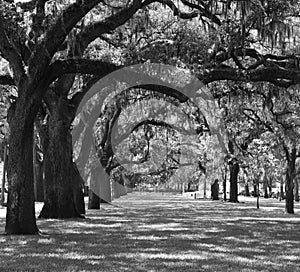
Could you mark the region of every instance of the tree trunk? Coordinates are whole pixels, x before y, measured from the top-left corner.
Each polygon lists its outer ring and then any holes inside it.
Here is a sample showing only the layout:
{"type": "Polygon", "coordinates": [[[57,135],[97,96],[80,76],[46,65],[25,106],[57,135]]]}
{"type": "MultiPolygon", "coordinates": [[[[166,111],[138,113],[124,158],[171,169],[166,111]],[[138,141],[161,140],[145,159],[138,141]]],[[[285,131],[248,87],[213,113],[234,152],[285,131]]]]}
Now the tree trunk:
{"type": "Polygon", "coordinates": [[[264,198],[269,198],[268,189],[268,185],[267,180],[268,179],[264,178],[264,184],[263,182],[264,188],[264,198]]]}
{"type": "Polygon", "coordinates": [[[299,202],[299,181],[300,180],[296,179],[294,181],[294,193],[295,201],[298,202],[299,202]]]}
{"type": "Polygon", "coordinates": [[[95,194],[92,190],[89,190],[89,196],[88,209],[100,209],[100,200],[99,196],[95,194]]]}
{"type": "Polygon", "coordinates": [[[80,214],[85,214],[85,210],[84,191],[84,181],[81,176],[74,162],[73,164],[73,168],[71,165],[71,167],[73,170],[73,183],[74,181],[73,193],[74,201],[76,209],[80,214]]]}
{"type": "Polygon", "coordinates": [[[230,171],[230,197],[229,202],[238,202],[238,181],[239,165],[237,161],[235,160],[234,162],[230,163],[229,167],[230,171]]]}
{"type": "Polygon", "coordinates": [[[7,153],[8,147],[7,149],[7,145],[5,142],[3,157],[3,169],[1,192],[1,205],[4,205],[5,201],[5,187],[6,179],[7,163],[7,155],[8,151],[7,153]]]}
{"type": "Polygon", "coordinates": [[[271,186],[272,182],[272,180],[269,184],[268,182],[269,193],[269,197],[273,197],[272,194],[273,193],[272,190],[272,184],[271,186]]]}
{"type": "Polygon", "coordinates": [[[250,196],[249,185],[247,181],[245,184],[245,196],[249,196],[248,197],[250,196]]]}
{"type": "Polygon", "coordinates": [[[216,181],[212,184],[211,188],[211,192],[212,200],[219,200],[219,187],[218,180],[214,180],[216,181]]]}
{"type": "Polygon", "coordinates": [[[223,197],[225,202],[227,200],[227,196],[226,191],[227,190],[226,185],[226,178],[223,182],[223,197]]]}
{"type": "Polygon", "coordinates": [[[66,218],[81,217],[80,214],[75,204],[74,194],[75,186],[78,186],[78,181],[74,177],[74,167],[72,159],[72,140],[70,132],[70,117],[66,111],[68,108],[64,99],[60,97],[56,103],[57,103],[56,107],[53,107],[48,123],[48,128],[49,140],[47,149],[44,153],[45,173],[45,199],[43,208],[39,216],[41,218],[66,218]]]}
{"type": "Polygon", "coordinates": [[[113,180],[112,184],[113,194],[112,192],[113,198],[114,199],[118,198],[125,195],[126,195],[126,190],[124,182],[124,179],[122,174],[121,173],[118,179],[119,180],[113,180]]]}
{"type": "Polygon", "coordinates": [[[205,174],[204,180],[203,193],[203,198],[206,199],[206,185],[207,179],[206,181],[207,176],[205,174]]]}
{"type": "Polygon", "coordinates": [[[257,197],[258,192],[257,185],[255,184],[258,184],[257,180],[254,181],[255,183],[253,186],[253,197],[257,197]]]}
{"type": "Polygon", "coordinates": [[[91,169],[90,190],[90,192],[93,192],[93,194],[90,193],[90,201],[95,201],[96,204],[94,209],[98,209],[98,205],[97,203],[98,199],[96,197],[97,195],[99,198],[100,203],[111,203],[112,201],[111,185],[110,178],[101,165],[96,165],[95,167],[91,169]]]}
{"type": "Polygon", "coordinates": [[[119,187],[116,181],[113,181],[112,184],[112,199],[116,199],[120,197],[121,196],[120,192],[119,187]]]}
{"type": "Polygon", "coordinates": [[[279,200],[280,202],[283,198],[284,199],[283,184],[283,180],[281,180],[280,183],[280,189],[279,196],[279,200]]]}
{"type": "Polygon", "coordinates": [[[44,189],[43,182],[44,184],[43,175],[43,163],[39,157],[37,150],[37,145],[38,144],[34,143],[33,154],[33,162],[34,182],[34,189],[35,201],[42,202],[44,201],[44,189]]]}
{"type": "Polygon", "coordinates": [[[294,212],[294,199],[293,186],[293,182],[291,178],[289,177],[287,177],[286,182],[286,187],[285,185],[286,191],[286,196],[285,209],[287,213],[293,214],[294,212]]]}
{"type": "Polygon", "coordinates": [[[293,147],[287,159],[286,181],[285,187],[286,195],[285,209],[287,213],[293,214],[294,212],[294,185],[295,169],[296,153],[296,149],[297,148],[293,147]]]}
{"type": "Polygon", "coordinates": [[[227,185],[226,187],[227,175],[227,167],[224,168],[223,181],[223,198],[225,202],[227,200],[227,196],[226,192],[227,188],[226,189],[227,185]]]}
{"type": "Polygon", "coordinates": [[[21,96],[18,101],[20,101],[14,113],[13,117],[9,118],[10,129],[9,150],[7,173],[8,175],[8,199],[6,221],[5,232],[8,234],[38,234],[38,229],[36,223],[34,201],[33,170],[33,117],[31,116],[26,118],[26,114],[29,110],[24,108],[27,105],[20,103],[24,100],[21,96]]]}

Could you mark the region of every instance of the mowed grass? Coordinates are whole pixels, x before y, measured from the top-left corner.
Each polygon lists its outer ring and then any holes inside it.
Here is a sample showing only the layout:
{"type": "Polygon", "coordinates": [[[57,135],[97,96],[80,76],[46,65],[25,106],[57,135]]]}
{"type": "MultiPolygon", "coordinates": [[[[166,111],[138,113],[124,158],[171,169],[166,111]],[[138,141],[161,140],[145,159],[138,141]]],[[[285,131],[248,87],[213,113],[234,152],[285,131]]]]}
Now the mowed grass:
{"type": "MultiPolygon", "coordinates": [[[[169,271],[173,272],[204,271],[234,271],[238,272],[267,271],[280,271],[291,272],[300,271],[300,203],[295,204],[295,215],[284,214],[284,202],[261,199],[261,209],[257,210],[254,198],[240,198],[241,203],[235,204],[218,201],[185,199],[179,195],[155,193],[139,193],[135,192],[114,201],[114,205],[103,205],[100,210],[87,210],[86,219],[66,220],[37,220],[39,228],[44,234],[39,236],[0,236],[0,271],[105,271],[109,272],[118,271],[169,271]]],[[[3,207],[0,211],[0,227],[4,233],[5,219],[5,211],[3,207]]],[[[37,204],[37,213],[41,208],[41,204],[37,204]]]]}

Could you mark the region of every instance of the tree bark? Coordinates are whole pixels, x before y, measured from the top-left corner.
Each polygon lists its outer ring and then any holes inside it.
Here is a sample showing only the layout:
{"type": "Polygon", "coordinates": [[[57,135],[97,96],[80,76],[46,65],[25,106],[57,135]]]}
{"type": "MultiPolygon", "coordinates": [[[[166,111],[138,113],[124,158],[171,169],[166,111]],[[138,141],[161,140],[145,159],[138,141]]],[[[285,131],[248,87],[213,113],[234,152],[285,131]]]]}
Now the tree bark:
{"type": "Polygon", "coordinates": [[[229,202],[238,202],[238,181],[239,165],[237,161],[235,159],[233,162],[229,164],[230,174],[230,197],[229,202]]]}
{"type": "Polygon", "coordinates": [[[73,179],[74,183],[73,192],[74,201],[76,209],[80,214],[85,214],[85,210],[84,191],[84,181],[81,176],[74,162],[70,167],[73,169],[73,179]],[[73,164],[73,168],[72,166],[73,164]]]}
{"type": "Polygon", "coordinates": [[[6,179],[7,163],[7,156],[8,150],[6,142],[4,146],[3,159],[3,173],[2,178],[1,195],[1,205],[4,205],[5,201],[5,187],[6,179]]]}
{"type": "Polygon", "coordinates": [[[219,200],[219,187],[218,180],[214,180],[216,181],[212,184],[211,188],[211,192],[212,200],[219,200]]]}
{"type": "Polygon", "coordinates": [[[47,149],[44,154],[45,164],[45,199],[43,208],[39,216],[41,218],[66,218],[81,217],[80,212],[77,208],[75,202],[74,193],[78,188],[78,178],[74,179],[75,173],[72,157],[72,140],[70,132],[70,115],[69,115],[67,102],[63,97],[59,97],[55,102],[57,107],[52,107],[50,116],[48,120],[48,135],[49,137],[47,149]]]}
{"type": "Polygon", "coordinates": [[[20,98],[18,107],[15,111],[13,117],[9,118],[10,128],[10,138],[9,140],[10,150],[8,158],[8,166],[7,170],[8,178],[8,200],[5,231],[8,234],[38,234],[38,229],[36,223],[34,201],[33,170],[33,116],[27,117],[26,119],[26,105],[22,103],[22,99],[20,98]]]}
{"type": "Polygon", "coordinates": [[[286,212],[292,214],[294,213],[294,183],[295,171],[296,153],[296,149],[294,146],[291,151],[287,157],[287,164],[286,175],[285,192],[286,190],[285,208],[286,212]]]}

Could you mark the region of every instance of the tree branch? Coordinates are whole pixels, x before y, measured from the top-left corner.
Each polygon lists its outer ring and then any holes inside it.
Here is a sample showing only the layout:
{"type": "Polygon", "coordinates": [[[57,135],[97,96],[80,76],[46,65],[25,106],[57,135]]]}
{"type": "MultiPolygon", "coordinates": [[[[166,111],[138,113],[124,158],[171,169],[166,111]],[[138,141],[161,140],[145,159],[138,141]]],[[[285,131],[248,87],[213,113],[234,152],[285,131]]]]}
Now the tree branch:
{"type": "Polygon", "coordinates": [[[209,6],[204,4],[203,1],[197,1],[197,5],[194,1],[181,0],[182,3],[187,6],[191,8],[199,10],[201,16],[205,17],[209,19],[216,24],[220,26],[221,24],[221,23],[220,19],[209,10],[210,9],[209,6]]]}
{"type": "MultiPolygon", "coordinates": [[[[82,59],[71,59],[62,61],[59,60],[54,62],[49,68],[47,81],[48,81],[48,85],[64,74],[73,74],[78,73],[95,75],[101,77],[102,77],[122,67],[106,62],[96,60],[82,59]]],[[[123,77],[119,79],[129,83],[134,86],[130,88],[137,88],[137,87],[159,92],[168,95],[177,99],[181,102],[184,102],[188,100],[188,97],[182,93],[174,89],[165,82],[142,73],[142,74],[128,70],[129,71],[124,70],[119,76],[123,77]],[[138,79],[146,79],[154,83],[150,84],[138,84],[138,79]]]]}
{"type": "Polygon", "coordinates": [[[253,109],[247,108],[243,108],[243,113],[247,118],[251,120],[255,123],[257,123],[257,122],[262,125],[268,129],[268,131],[273,132],[274,132],[274,130],[270,125],[269,123],[263,121],[253,109]],[[256,118],[254,118],[250,116],[246,113],[244,112],[247,111],[248,111],[252,113],[255,117],[256,118]]]}
{"type": "Polygon", "coordinates": [[[66,37],[75,25],[93,8],[102,1],[100,0],[89,0],[91,1],[78,0],[75,4],[70,4],[61,14],[56,20],[56,21],[46,32],[44,37],[38,44],[35,51],[32,55],[29,60],[29,74],[34,77],[39,71],[44,69],[49,63],[53,56],[64,41],[66,37]]]}
{"type": "MultiPolygon", "coordinates": [[[[87,26],[76,38],[77,42],[78,42],[79,46],[78,50],[84,51],[89,44],[97,38],[104,34],[109,33],[118,27],[122,25],[136,13],[142,6],[141,0],[134,0],[131,5],[108,17],[101,21],[93,23],[87,26]]],[[[155,0],[151,0],[152,3],[155,0]]]]}
{"type": "Polygon", "coordinates": [[[247,71],[242,71],[239,69],[228,67],[223,68],[216,68],[204,71],[203,73],[197,75],[198,79],[202,80],[205,85],[214,81],[225,80],[239,81],[246,82],[269,82],[275,85],[282,87],[288,87],[292,85],[299,84],[300,82],[300,70],[288,69],[269,67],[259,68],[255,70],[247,71]]]}
{"type": "Polygon", "coordinates": [[[47,80],[51,83],[61,76],[65,74],[74,74],[78,73],[85,74],[96,75],[100,77],[104,76],[114,71],[122,67],[120,67],[115,65],[111,63],[102,61],[85,59],[70,59],[65,61],[58,60],[51,64],[48,70],[48,74],[49,76],[47,80]]]}
{"type": "Polygon", "coordinates": [[[36,40],[40,35],[42,30],[42,26],[45,16],[45,5],[48,0],[36,0],[35,2],[36,14],[34,15],[34,19],[32,28],[35,33],[36,37],[36,40]]]}
{"type": "Polygon", "coordinates": [[[10,34],[13,34],[7,32],[5,27],[6,23],[3,18],[4,17],[0,16],[0,50],[5,58],[10,64],[11,68],[12,67],[15,79],[15,82],[18,83],[21,77],[25,72],[23,66],[22,58],[21,57],[13,45],[10,39],[10,34]]]}
{"type": "Polygon", "coordinates": [[[173,12],[173,15],[176,16],[177,16],[182,19],[191,19],[199,16],[199,12],[195,11],[189,12],[190,13],[182,12],[180,11],[178,7],[174,4],[172,0],[159,0],[153,1],[149,0],[149,1],[146,0],[143,4],[143,6],[149,5],[149,3],[153,2],[157,2],[168,6],[173,12]]]}

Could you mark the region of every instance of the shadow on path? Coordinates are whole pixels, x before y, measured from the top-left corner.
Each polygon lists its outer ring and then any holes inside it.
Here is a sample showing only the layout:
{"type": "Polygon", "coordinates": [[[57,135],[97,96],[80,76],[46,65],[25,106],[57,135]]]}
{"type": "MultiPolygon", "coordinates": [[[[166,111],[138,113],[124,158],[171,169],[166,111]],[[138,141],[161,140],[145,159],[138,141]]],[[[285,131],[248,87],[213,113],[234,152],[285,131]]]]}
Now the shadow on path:
{"type": "MultiPolygon", "coordinates": [[[[115,201],[114,206],[106,205],[99,210],[87,211],[87,219],[69,220],[38,220],[39,229],[48,234],[43,236],[0,236],[0,271],[153,271],[294,271],[300,271],[300,205],[296,204],[297,215],[284,214],[284,203],[271,200],[262,202],[262,209],[257,210],[253,199],[245,199],[245,203],[237,204],[226,203],[217,201],[188,200],[176,195],[155,193],[132,193],[115,201]]],[[[0,227],[4,229],[5,218],[0,216],[0,227]]]]}

